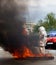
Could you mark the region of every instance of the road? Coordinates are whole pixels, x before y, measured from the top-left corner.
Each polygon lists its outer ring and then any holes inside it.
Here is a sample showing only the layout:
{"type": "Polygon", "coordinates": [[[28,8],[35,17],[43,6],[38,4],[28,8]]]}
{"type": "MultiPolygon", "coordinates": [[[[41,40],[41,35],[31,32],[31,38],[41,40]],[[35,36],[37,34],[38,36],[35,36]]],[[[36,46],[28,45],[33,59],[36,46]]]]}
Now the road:
{"type": "Polygon", "coordinates": [[[4,51],[1,47],[0,49],[0,65],[56,65],[56,50],[47,50],[47,52],[52,53],[54,55],[54,59],[52,60],[17,60],[13,59],[12,55],[8,52],[4,51]]]}

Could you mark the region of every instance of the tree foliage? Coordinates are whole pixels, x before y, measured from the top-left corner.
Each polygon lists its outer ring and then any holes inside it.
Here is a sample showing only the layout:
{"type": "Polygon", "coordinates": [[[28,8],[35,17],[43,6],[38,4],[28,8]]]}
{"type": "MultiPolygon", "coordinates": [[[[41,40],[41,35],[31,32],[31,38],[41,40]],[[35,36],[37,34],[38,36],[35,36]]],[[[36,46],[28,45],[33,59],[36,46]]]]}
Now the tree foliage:
{"type": "Polygon", "coordinates": [[[40,20],[40,22],[38,21],[38,24],[37,25],[35,25],[34,30],[32,31],[37,32],[38,31],[38,26],[44,26],[46,28],[47,31],[50,31],[50,30],[56,30],[56,18],[55,18],[55,14],[54,13],[48,13],[44,20],[40,20]],[[40,23],[41,22],[41,23],[40,23]]]}

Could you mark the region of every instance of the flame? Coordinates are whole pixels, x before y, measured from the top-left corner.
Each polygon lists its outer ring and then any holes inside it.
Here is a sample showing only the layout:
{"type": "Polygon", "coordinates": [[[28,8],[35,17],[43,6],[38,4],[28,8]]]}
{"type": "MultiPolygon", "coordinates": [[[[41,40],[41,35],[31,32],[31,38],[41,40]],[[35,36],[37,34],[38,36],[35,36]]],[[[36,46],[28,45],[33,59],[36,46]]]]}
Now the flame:
{"type": "Polygon", "coordinates": [[[23,57],[25,58],[28,57],[34,57],[34,55],[30,49],[26,47],[24,47],[23,57]]]}
{"type": "Polygon", "coordinates": [[[35,56],[30,49],[25,46],[21,49],[23,50],[20,54],[18,50],[15,50],[13,54],[11,54],[15,57],[13,58],[23,58],[30,57],[34,57],[35,56]]]}
{"type": "Polygon", "coordinates": [[[21,58],[21,56],[19,52],[18,51],[14,51],[14,53],[12,53],[13,57],[16,58],[21,58]]]}
{"type": "Polygon", "coordinates": [[[40,53],[38,54],[34,54],[30,49],[25,46],[21,49],[23,50],[21,53],[17,50],[15,50],[13,54],[12,54],[14,58],[22,58],[35,57],[43,57],[45,55],[40,53]]]}

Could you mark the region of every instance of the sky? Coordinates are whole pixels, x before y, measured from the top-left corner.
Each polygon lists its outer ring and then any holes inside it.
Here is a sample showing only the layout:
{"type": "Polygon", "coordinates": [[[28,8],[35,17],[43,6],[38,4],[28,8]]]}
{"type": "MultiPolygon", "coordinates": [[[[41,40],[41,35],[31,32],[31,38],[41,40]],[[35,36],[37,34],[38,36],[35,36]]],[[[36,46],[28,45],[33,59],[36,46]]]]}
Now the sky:
{"type": "Polygon", "coordinates": [[[40,19],[44,19],[48,13],[54,12],[52,13],[56,14],[56,0],[27,0],[28,2],[28,9],[27,20],[34,22],[36,22],[40,20],[40,19]]]}

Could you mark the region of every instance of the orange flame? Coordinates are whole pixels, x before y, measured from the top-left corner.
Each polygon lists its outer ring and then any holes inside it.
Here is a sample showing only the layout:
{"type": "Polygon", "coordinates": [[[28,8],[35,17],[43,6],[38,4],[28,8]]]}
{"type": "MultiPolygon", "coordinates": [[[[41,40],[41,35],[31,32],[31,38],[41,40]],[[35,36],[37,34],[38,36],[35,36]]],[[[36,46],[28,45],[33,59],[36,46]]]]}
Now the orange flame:
{"type": "Polygon", "coordinates": [[[23,48],[23,52],[19,53],[16,49],[12,55],[15,57],[13,58],[23,58],[30,57],[34,57],[35,56],[30,49],[24,46],[23,48]],[[22,53],[22,54],[21,55],[21,53],[22,53]]]}
{"type": "Polygon", "coordinates": [[[21,58],[34,57],[43,57],[45,55],[40,53],[38,54],[33,54],[31,50],[25,46],[21,49],[23,50],[21,53],[17,50],[15,50],[13,54],[12,54],[14,58],[21,58]]]}
{"type": "Polygon", "coordinates": [[[24,47],[23,57],[25,58],[28,57],[34,57],[34,55],[30,49],[26,47],[24,47]]]}

